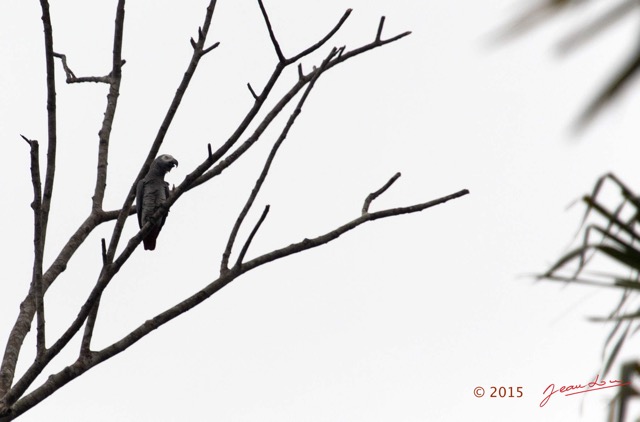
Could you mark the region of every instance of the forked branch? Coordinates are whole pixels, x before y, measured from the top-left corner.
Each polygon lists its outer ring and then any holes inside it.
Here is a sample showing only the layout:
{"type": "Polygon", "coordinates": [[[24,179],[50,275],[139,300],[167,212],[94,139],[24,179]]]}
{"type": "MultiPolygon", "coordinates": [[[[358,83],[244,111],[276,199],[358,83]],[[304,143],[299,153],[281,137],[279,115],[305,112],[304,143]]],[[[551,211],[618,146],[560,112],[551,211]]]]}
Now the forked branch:
{"type": "Polygon", "coordinates": [[[306,238],[302,241],[260,256],[242,265],[242,271],[245,272],[272,261],[313,248],[317,247],[330,242],[336,239],[343,234],[350,231],[367,222],[399,215],[419,212],[469,194],[468,189],[464,189],[457,192],[426,202],[405,207],[392,208],[365,214],[323,235],[310,239],[306,238]]]}
{"type": "MultiPolygon", "coordinates": [[[[104,76],[99,76],[77,77],[68,65],[66,55],[64,54],[54,52],[53,56],[61,60],[66,77],[66,81],[68,84],[77,83],[84,83],[88,82],[95,83],[101,83],[110,84],[112,80],[112,76],[111,74],[104,76]]],[[[124,64],[124,61],[121,62],[124,64]]]]}
{"type": "MultiPolygon", "coordinates": [[[[235,222],[222,257],[221,268],[221,272],[228,271],[228,262],[236,237],[244,219],[251,208],[255,200],[265,181],[274,159],[279,149],[302,110],[302,108],[315,84],[318,79],[322,74],[331,60],[338,51],[334,48],[313,75],[307,86],[296,107],[290,116],[286,124],[278,138],[274,144],[266,160],[260,175],[257,180],[242,210],[238,216],[235,222]]],[[[239,264],[243,259],[238,259],[239,264]]]]}
{"type": "MultiPolygon", "coordinates": [[[[48,0],[40,0],[44,33],[47,97],[47,154],[44,187],[41,198],[38,222],[40,223],[38,244],[34,245],[37,251],[34,257],[34,272],[37,278],[41,279],[42,269],[38,269],[37,256],[42,256],[46,242],[47,226],[53,191],[56,163],[57,133],[56,94],[52,27],[48,0]]],[[[18,358],[25,338],[30,329],[33,318],[37,308],[36,299],[36,283],[32,282],[28,293],[21,305],[20,312],[8,338],[0,369],[0,416],[4,407],[2,398],[10,388],[14,377],[18,358]]],[[[40,351],[44,350],[44,317],[43,312],[39,312],[42,325],[42,329],[40,333],[40,351]]],[[[43,294],[42,283],[39,283],[41,299],[43,294]]]]}
{"type": "Polygon", "coordinates": [[[373,200],[374,200],[383,193],[401,176],[401,172],[397,172],[396,174],[389,179],[385,185],[384,185],[378,190],[368,195],[365,199],[362,210],[362,214],[368,213],[369,207],[373,200]]]}
{"type": "MultiPolygon", "coordinates": [[[[196,187],[219,175],[239,158],[259,140],[262,134],[273,120],[297,93],[310,82],[318,68],[305,75],[299,70],[299,79],[282,98],[276,104],[257,127],[253,134],[224,159],[205,173],[199,175],[195,181],[189,184],[188,189],[196,187]]],[[[237,142],[239,137],[253,119],[285,67],[292,62],[288,60],[284,62],[279,62],[266,86],[260,95],[256,96],[255,92],[250,88],[256,101],[250,112],[230,139],[218,149],[214,155],[216,162],[237,142]]],[[[410,30],[387,39],[377,39],[367,44],[346,52],[344,47],[340,47],[322,71],[322,73],[350,59],[377,48],[399,40],[411,34],[410,30]]],[[[328,39],[328,35],[313,47],[296,56],[296,60],[318,48],[328,39]]],[[[331,30],[330,34],[335,33],[346,19],[350,11],[348,10],[337,25],[331,30]]]]}

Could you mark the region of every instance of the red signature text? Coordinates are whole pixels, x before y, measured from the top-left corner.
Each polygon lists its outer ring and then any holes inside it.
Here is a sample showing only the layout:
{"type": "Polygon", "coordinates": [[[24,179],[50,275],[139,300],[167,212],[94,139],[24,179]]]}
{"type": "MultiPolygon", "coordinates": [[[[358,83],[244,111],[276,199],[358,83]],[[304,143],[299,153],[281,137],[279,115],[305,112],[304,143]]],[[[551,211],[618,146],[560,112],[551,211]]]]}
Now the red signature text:
{"type": "Polygon", "coordinates": [[[630,382],[624,383],[618,380],[611,380],[607,381],[603,380],[599,380],[599,375],[596,375],[594,380],[586,384],[579,384],[562,386],[556,390],[555,384],[551,384],[544,390],[543,394],[545,395],[539,406],[544,407],[549,401],[552,396],[557,393],[561,393],[567,396],[589,392],[609,388],[626,386],[631,384],[630,382]]]}

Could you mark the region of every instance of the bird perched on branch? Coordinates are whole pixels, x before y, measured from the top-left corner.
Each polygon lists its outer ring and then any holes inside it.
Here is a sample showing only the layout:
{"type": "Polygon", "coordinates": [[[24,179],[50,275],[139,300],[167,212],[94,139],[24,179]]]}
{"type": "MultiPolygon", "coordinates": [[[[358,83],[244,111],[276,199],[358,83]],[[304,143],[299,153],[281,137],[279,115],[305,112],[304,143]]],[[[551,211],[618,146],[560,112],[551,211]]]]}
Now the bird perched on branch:
{"type": "Polygon", "coordinates": [[[163,216],[155,222],[151,217],[166,200],[169,195],[169,184],[164,181],[164,175],[173,168],[178,166],[178,162],[172,155],[164,154],[157,157],[152,163],[146,176],[137,183],[136,190],[136,206],[139,225],[141,229],[145,223],[150,222],[154,225],[143,239],[144,250],[154,250],[156,245],[156,240],[167,216],[163,216]]]}

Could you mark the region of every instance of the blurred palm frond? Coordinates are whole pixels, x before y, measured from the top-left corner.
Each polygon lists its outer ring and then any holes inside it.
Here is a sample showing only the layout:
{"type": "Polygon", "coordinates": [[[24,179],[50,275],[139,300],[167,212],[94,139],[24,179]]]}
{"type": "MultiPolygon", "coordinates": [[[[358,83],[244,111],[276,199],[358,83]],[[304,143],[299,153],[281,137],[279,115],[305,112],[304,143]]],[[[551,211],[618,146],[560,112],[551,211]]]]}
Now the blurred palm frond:
{"type": "MultiPolygon", "coordinates": [[[[592,321],[613,323],[613,326],[603,346],[603,366],[600,372],[603,378],[607,376],[627,340],[640,330],[640,197],[613,174],[609,173],[599,178],[591,193],[582,198],[586,208],[577,237],[578,245],[564,254],[544,273],[538,278],[569,283],[587,284],[618,289],[621,293],[620,300],[607,316],[591,318],[592,321]],[[613,197],[610,187],[614,187],[613,197]]],[[[631,384],[621,388],[610,404],[610,421],[624,422],[628,400],[639,395],[631,384]]],[[[621,364],[621,380],[626,383],[632,381],[632,376],[640,375],[640,365],[635,361],[621,364]]]]}
{"type": "MultiPolygon", "coordinates": [[[[606,30],[616,26],[623,18],[631,14],[640,4],[639,0],[620,0],[616,2],[589,0],[540,0],[516,17],[501,30],[498,38],[506,41],[520,36],[565,12],[577,11],[579,6],[589,5],[594,8],[606,3],[606,10],[598,12],[598,15],[581,24],[559,41],[558,50],[562,53],[568,53],[589,44],[596,36],[600,35],[606,30]]],[[[637,43],[624,62],[612,71],[612,75],[589,103],[578,116],[576,123],[578,129],[585,127],[613,100],[617,98],[622,91],[628,87],[630,82],[640,69],[640,43],[637,43]]]]}
{"type": "Polygon", "coordinates": [[[598,179],[591,193],[583,197],[586,208],[578,235],[581,239],[578,245],[564,254],[544,273],[538,278],[558,281],[594,285],[618,289],[622,292],[621,300],[608,316],[591,319],[595,321],[615,323],[611,333],[605,344],[605,349],[612,345],[612,350],[606,355],[603,376],[607,373],[626,338],[640,329],[640,303],[636,303],[640,296],[640,201],[639,197],[613,174],[607,174],[598,179]],[[618,189],[616,204],[610,205],[603,202],[601,198],[607,181],[618,189]],[[597,263],[592,262],[597,259],[597,263]]]}
{"type": "Polygon", "coordinates": [[[621,366],[620,379],[624,385],[620,388],[618,392],[609,403],[609,413],[608,422],[624,422],[626,417],[627,409],[630,399],[639,397],[637,390],[632,385],[633,379],[640,374],[640,366],[638,362],[633,361],[625,363],[621,366]]]}

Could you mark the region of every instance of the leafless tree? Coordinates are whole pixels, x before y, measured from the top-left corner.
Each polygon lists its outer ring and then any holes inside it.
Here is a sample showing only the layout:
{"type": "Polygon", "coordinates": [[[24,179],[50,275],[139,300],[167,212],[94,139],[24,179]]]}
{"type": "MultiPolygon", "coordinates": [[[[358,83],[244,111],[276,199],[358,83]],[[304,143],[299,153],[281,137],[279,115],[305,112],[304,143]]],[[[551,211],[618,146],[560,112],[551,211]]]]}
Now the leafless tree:
{"type": "Polygon", "coordinates": [[[366,196],[360,215],[319,236],[302,240],[247,260],[247,251],[269,213],[269,206],[265,207],[247,238],[238,243],[238,234],[267,177],[274,158],[300,113],[304,104],[319,78],[335,67],[354,57],[401,39],[411,33],[406,32],[387,38],[383,37],[384,17],[380,19],[379,25],[370,42],[354,49],[339,47],[327,48],[327,44],[348,19],[351,10],[345,11],[333,28],[318,41],[294,56],[285,56],[262,0],[257,1],[277,59],[275,66],[264,87],[257,89],[248,84],[249,94],[254,98],[251,106],[228,139],[216,149],[203,145],[203,159],[172,192],[153,217],[160,218],[187,192],[213,179],[238,161],[241,156],[258,142],[267,128],[289,103],[297,99],[295,107],[271,148],[253,188],[232,227],[221,258],[219,274],[213,281],[204,282],[201,289],[168,309],[149,319],[119,340],[100,350],[92,349],[92,339],[101,299],[110,283],[135,251],[153,224],[148,222],[124,244],[122,237],[125,224],[135,211],[134,201],[136,184],[145,175],[163,143],[168,130],[201,60],[220,44],[207,41],[216,5],[216,0],[209,1],[202,25],[191,40],[192,56],[146,158],[128,192],[123,192],[122,208],[115,210],[105,210],[102,205],[105,195],[111,134],[119,98],[124,61],[122,54],[125,0],[118,0],[113,39],[113,52],[110,71],[104,76],[78,76],[71,70],[65,55],[55,50],[48,0],[41,0],[46,66],[48,132],[46,162],[43,181],[39,161],[39,142],[22,135],[30,149],[34,228],[33,237],[34,253],[32,277],[27,295],[21,304],[15,324],[9,334],[0,369],[0,421],[10,421],[38,404],[67,383],[99,364],[127,349],[152,331],[193,308],[248,271],[273,261],[325,244],[369,221],[421,211],[469,193],[465,189],[440,198],[404,207],[370,211],[371,203],[392,185],[401,174],[396,174],[378,190],[366,196]],[[108,85],[107,103],[100,131],[95,184],[90,213],[62,248],[48,268],[42,265],[56,172],[57,118],[55,73],[57,57],[69,83],[98,83],[108,85]],[[113,228],[110,239],[102,239],[102,266],[95,284],[80,308],[76,317],[59,338],[51,339],[46,336],[45,302],[46,292],[64,272],[75,253],[97,227],[111,221],[113,228]],[[76,360],[58,372],[52,372],[41,385],[33,385],[38,376],[45,373],[50,362],[62,351],[70,347],[70,340],[78,334],[82,337],[76,360]],[[16,373],[18,358],[35,318],[36,357],[23,373],[16,373]],[[274,96],[273,88],[284,72],[297,65],[297,77],[283,96],[275,100],[269,110],[263,111],[266,100],[274,96]],[[328,50],[323,60],[310,70],[304,70],[300,60],[323,48],[328,50]],[[246,135],[251,124],[256,129],[246,135]],[[231,260],[233,250],[237,257],[231,260]]]}

